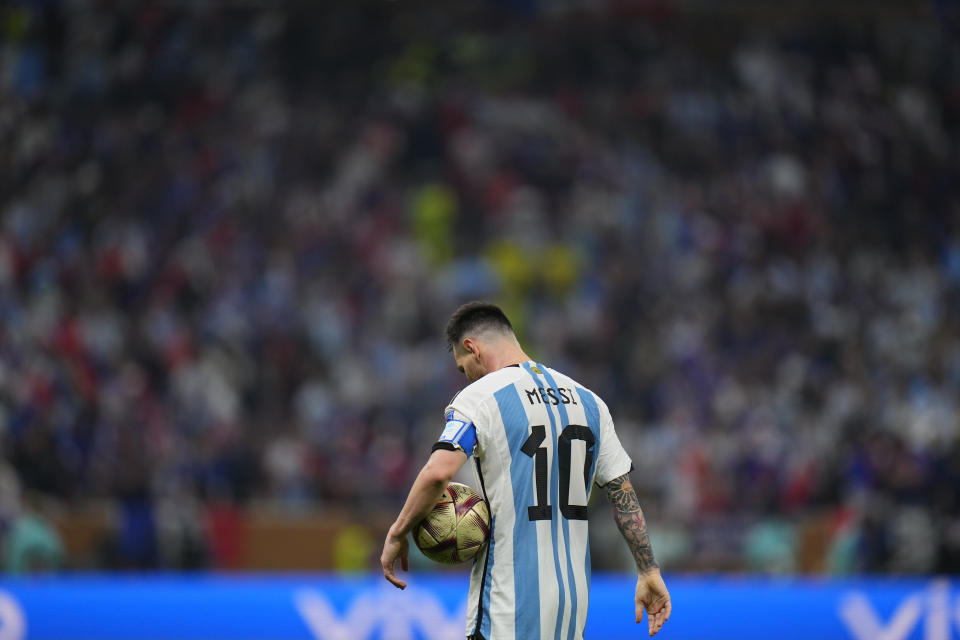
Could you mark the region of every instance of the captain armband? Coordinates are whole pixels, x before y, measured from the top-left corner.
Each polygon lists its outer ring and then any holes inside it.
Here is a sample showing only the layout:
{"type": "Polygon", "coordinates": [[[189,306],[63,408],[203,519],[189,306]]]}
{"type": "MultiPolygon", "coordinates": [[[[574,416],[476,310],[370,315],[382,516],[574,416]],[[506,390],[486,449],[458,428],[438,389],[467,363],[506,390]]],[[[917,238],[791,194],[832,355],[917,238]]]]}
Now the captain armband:
{"type": "Polygon", "coordinates": [[[476,429],[473,423],[460,419],[451,411],[447,415],[446,425],[438,440],[434,445],[432,449],[434,451],[439,449],[452,450],[461,449],[468,457],[472,455],[476,444],[476,429]]]}

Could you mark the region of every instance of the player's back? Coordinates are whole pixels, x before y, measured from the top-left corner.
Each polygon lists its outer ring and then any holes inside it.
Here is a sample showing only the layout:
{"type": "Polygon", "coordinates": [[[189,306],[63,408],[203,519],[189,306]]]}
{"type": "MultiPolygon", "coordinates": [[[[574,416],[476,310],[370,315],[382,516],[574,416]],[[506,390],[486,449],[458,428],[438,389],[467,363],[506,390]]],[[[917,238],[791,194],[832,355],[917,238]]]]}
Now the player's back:
{"type": "Polygon", "coordinates": [[[490,545],[475,561],[471,583],[467,634],[485,640],[580,639],[586,619],[590,568],[587,525],[587,503],[593,482],[602,484],[629,471],[630,461],[617,439],[608,410],[599,398],[565,375],[532,361],[490,373],[463,390],[447,409],[475,426],[476,443],[472,450],[479,483],[490,504],[493,523],[490,545]]]}

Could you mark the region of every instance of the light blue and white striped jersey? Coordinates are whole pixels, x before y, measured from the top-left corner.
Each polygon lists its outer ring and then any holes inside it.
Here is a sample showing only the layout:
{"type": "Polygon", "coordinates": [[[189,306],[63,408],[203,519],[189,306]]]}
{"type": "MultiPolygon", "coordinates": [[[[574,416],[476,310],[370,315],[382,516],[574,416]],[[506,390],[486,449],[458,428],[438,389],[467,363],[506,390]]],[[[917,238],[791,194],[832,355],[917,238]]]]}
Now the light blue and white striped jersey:
{"type": "Polygon", "coordinates": [[[475,560],[471,576],[466,635],[485,640],[581,640],[586,619],[590,576],[587,503],[593,484],[602,485],[630,471],[631,461],[618,440],[609,411],[601,399],[565,375],[532,361],[494,371],[461,390],[446,409],[447,425],[436,447],[461,448],[474,459],[478,485],[489,502],[492,519],[491,542],[475,560]]]}

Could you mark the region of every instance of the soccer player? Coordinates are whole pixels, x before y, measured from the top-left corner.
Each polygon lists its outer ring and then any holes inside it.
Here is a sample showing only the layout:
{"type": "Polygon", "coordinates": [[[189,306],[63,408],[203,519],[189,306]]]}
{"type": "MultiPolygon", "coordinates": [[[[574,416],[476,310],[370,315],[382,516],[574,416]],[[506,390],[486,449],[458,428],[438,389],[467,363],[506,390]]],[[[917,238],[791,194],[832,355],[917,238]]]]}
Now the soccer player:
{"type": "Polygon", "coordinates": [[[489,544],[475,559],[471,575],[466,634],[469,640],[581,640],[585,626],[590,575],[587,522],[587,503],[594,483],[603,488],[613,507],[614,518],[636,561],[635,617],[638,624],[647,610],[649,635],[655,635],[670,615],[671,602],[651,547],[643,514],[628,476],[633,464],[619,442],[608,408],[600,398],[565,375],[529,359],[516,339],[511,323],[497,305],[473,301],[458,308],[447,323],[446,336],[458,368],[471,383],[455,396],[445,411],[446,426],[386,538],[381,558],[384,577],[402,590],[407,584],[395,575],[396,560],[408,571],[408,533],[428,514],[456,472],[472,456],[479,486],[490,507],[493,525],[489,544]]]}

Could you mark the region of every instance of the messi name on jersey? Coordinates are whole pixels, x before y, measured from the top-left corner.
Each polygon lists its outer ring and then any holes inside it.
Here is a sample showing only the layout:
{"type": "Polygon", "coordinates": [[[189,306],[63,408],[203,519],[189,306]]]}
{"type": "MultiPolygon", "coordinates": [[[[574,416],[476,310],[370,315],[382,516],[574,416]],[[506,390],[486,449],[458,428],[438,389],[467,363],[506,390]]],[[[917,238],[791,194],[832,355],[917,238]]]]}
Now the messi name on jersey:
{"type": "Polygon", "coordinates": [[[531,405],[538,404],[549,404],[553,405],[564,404],[569,404],[578,405],[574,391],[569,388],[559,387],[555,388],[549,387],[536,387],[531,389],[525,389],[526,398],[531,405]]]}

